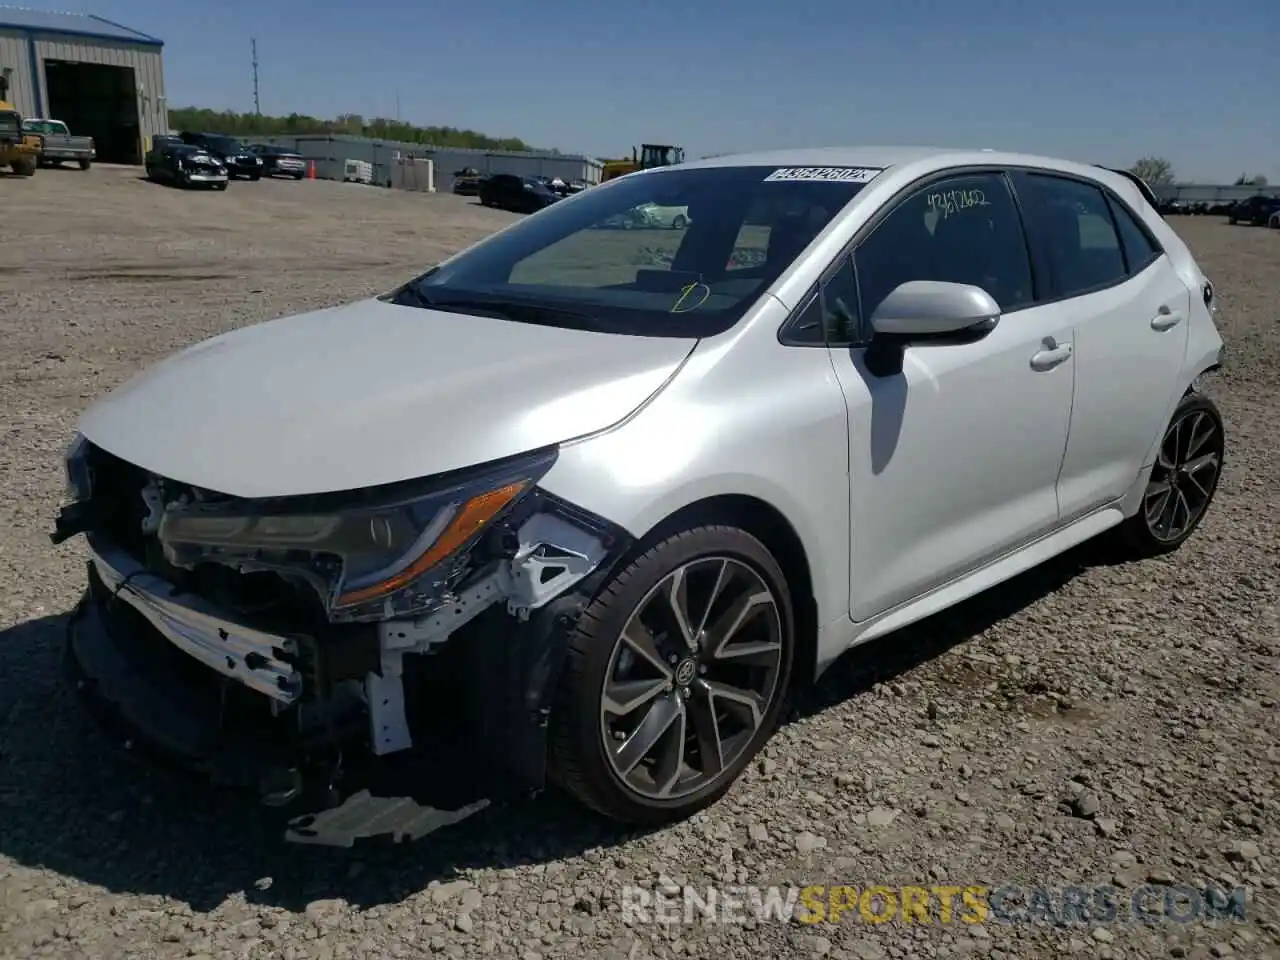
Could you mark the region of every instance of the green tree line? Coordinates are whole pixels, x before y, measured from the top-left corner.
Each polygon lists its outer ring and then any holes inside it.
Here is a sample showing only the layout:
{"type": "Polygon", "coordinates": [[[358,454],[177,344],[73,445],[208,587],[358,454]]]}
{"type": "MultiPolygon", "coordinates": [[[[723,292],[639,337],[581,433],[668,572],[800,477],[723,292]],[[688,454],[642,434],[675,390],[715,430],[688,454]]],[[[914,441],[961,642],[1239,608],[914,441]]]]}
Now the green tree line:
{"type": "Polygon", "coordinates": [[[495,150],[526,151],[538,149],[515,137],[495,137],[472,130],[446,126],[420,126],[383,118],[366,118],[353,114],[342,115],[330,120],[294,113],[284,116],[273,116],[191,107],[181,107],[169,110],[170,130],[227,134],[238,137],[268,137],[335,134],[343,134],[438,146],[495,150]]]}

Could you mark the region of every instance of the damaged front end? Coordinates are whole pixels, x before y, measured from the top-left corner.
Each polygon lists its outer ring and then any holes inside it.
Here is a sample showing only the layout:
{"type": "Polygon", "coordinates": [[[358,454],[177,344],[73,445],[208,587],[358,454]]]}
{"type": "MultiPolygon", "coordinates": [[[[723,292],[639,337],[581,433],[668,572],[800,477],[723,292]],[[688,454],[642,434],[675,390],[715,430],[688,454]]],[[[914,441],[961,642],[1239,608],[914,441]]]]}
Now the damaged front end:
{"type": "Polygon", "coordinates": [[[557,459],[553,448],[450,475],[345,493],[263,499],[231,497],[151,474],[78,437],[66,457],[69,497],[51,537],[56,544],[83,532],[90,546],[89,587],[69,626],[68,661],[79,689],[131,744],[157,747],[222,783],[256,788],[264,802],[307,812],[336,805],[363,788],[409,797],[436,810],[461,810],[480,800],[536,791],[545,784],[546,725],[570,630],[602,578],[631,541],[626,532],[543,491],[537,484],[557,459]]]}

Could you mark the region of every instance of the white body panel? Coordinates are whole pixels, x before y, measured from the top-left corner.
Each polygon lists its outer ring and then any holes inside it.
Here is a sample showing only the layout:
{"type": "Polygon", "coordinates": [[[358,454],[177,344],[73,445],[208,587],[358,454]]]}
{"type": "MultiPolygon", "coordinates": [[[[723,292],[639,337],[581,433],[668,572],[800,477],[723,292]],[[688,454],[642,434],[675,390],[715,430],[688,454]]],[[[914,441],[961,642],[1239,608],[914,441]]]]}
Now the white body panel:
{"type": "Polygon", "coordinates": [[[1031,357],[1041,351],[1046,336],[1062,344],[1071,343],[1072,326],[1044,308],[1030,308],[1005,317],[988,337],[971,344],[909,348],[901,377],[878,378],[866,372],[861,350],[832,350],[834,364],[849,403],[853,554],[850,609],[855,620],[864,621],[1052,529],[1059,519],[1056,485],[1066,445],[1072,404],[1072,359],[1045,371],[1032,370],[1031,357]]]}
{"type": "Polygon", "coordinates": [[[1158,436],[1166,425],[1171,406],[1178,399],[1188,383],[1181,378],[1188,336],[1191,294],[1166,257],[1161,257],[1135,278],[1119,286],[1043,308],[1075,321],[1075,396],[1070,433],[1059,489],[1063,516],[1069,519],[1123,496],[1147,466],[1152,438],[1158,436]]]}
{"type": "Polygon", "coordinates": [[[370,300],[248,327],[204,341],[144,371],[85,412],[80,431],[114,455],[171,478],[235,496],[262,497],[349,490],[444,472],[520,453],[607,427],[635,409],[676,371],[693,346],[690,340],[628,338],[404,307],[370,300]]]}

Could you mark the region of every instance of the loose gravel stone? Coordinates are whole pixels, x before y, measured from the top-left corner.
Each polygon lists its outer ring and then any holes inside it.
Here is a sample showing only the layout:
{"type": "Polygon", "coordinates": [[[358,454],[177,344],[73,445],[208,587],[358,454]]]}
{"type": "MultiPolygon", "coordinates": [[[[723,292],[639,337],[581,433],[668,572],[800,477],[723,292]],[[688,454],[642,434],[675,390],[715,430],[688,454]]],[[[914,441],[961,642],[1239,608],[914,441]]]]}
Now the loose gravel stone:
{"type": "MultiPolygon", "coordinates": [[[[916,626],[860,647],[833,667],[727,797],[691,820],[651,834],[605,825],[555,794],[478,816],[415,844],[344,851],[286,844],[261,808],[142,764],[120,764],[66,692],[59,670],[63,626],[85,580],[80,544],[51,548],[46,537],[61,494],[60,456],[84,405],[144,366],[202,338],[267,318],[356,299],[387,289],[466,243],[517,219],[464,200],[321,182],[236,183],[224,194],[153,187],[134,170],[104,167],[2,182],[12,241],[0,246],[0,437],[0,960],[46,957],[155,960],[349,960],[394,957],[650,960],[822,956],[841,960],[1280,955],[1280,742],[1280,512],[1274,508],[1280,456],[1280,234],[1203,217],[1171,218],[1219,290],[1227,367],[1209,385],[1226,418],[1230,447],[1216,505],[1181,550],[1157,561],[1116,565],[1092,544],[916,626]],[[981,924],[866,924],[853,907],[839,923],[663,924],[624,918],[625,887],[818,884],[1090,887],[1123,878],[1120,901],[1154,881],[1172,883],[1158,892],[1248,885],[1248,924],[981,924]]],[[[673,239],[654,236],[655,263],[673,239]]]]}

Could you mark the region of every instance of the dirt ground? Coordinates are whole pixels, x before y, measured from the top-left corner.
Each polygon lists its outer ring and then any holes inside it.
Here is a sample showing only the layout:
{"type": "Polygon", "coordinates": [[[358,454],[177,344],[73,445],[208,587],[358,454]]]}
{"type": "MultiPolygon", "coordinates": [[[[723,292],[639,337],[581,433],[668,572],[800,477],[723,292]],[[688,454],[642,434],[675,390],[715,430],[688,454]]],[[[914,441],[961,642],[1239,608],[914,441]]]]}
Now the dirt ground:
{"type": "Polygon", "coordinates": [[[613,830],[551,793],[516,808],[488,812],[412,846],[339,851],[283,844],[254,805],[215,800],[186,780],[118,762],[62,686],[57,671],[63,623],[84,582],[82,546],[51,547],[47,535],[61,495],[60,456],[83,406],[148,362],[228,328],[377,293],[513,218],[452,196],[416,196],[325,182],[236,183],[223,195],[151,186],[131,170],[99,168],[0,180],[8,237],[0,257],[0,958],[501,957],[822,957],[842,958],[1280,956],[1280,433],[1280,233],[1189,217],[1176,222],[1220,290],[1227,369],[1213,386],[1228,423],[1230,451],[1217,503],[1201,530],[1172,558],[1112,567],[1087,547],[928,622],[863,648],[833,670],[726,800],[687,823],[648,836],[613,830]],[[654,924],[623,916],[624,885],[685,884],[1047,887],[1060,923],[961,922],[869,923],[853,909],[834,924],[654,924]],[[1176,886],[1248,887],[1247,922],[1077,923],[1061,912],[1065,886],[1116,885],[1122,902],[1148,884],[1155,909],[1176,886]]]}

